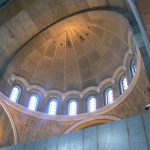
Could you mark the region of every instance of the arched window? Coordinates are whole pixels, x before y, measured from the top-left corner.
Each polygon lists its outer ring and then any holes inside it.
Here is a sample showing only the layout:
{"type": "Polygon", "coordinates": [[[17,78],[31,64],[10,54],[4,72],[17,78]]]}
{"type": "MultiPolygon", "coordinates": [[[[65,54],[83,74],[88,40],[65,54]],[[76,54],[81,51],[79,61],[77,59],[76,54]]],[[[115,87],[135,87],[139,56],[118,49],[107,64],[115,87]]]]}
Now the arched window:
{"type": "Polygon", "coordinates": [[[87,104],[87,108],[88,112],[91,112],[96,111],[96,97],[94,96],[90,96],[89,98],[88,96],[87,104]]]}
{"type": "Polygon", "coordinates": [[[17,85],[15,85],[12,90],[10,96],[10,100],[14,102],[18,102],[19,99],[21,95],[21,87],[17,85]]]}
{"type": "Polygon", "coordinates": [[[68,115],[76,115],[77,113],[77,103],[76,99],[73,99],[69,101],[68,108],[68,115]]]}
{"type": "Polygon", "coordinates": [[[135,76],[136,68],[136,67],[135,63],[132,59],[130,67],[132,76],[133,78],[135,76]]]}
{"type": "Polygon", "coordinates": [[[56,115],[57,111],[57,107],[58,103],[56,98],[51,98],[53,99],[50,99],[49,103],[48,114],[52,115],[56,115]]]}
{"type": "Polygon", "coordinates": [[[34,111],[37,110],[38,105],[39,101],[39,96],[36,94],[33,94],[30,96],[28,108],[29,109],[34,111]]]}
{"type": "Polygon", "coordinates": [[[120,84],[121,94],[125,93],[123,92],[126,91],[128,88],[128,82],[126,77],[124,76],[123,76],[120,81],[120,84]]]}
{"type": "Polygon", "coordinates": [[[107,105],[113,103],[114,97],[113,93],[113,89],[110,87],[106,89],[104,93],[105,101],[105,105],[107,105]]]}

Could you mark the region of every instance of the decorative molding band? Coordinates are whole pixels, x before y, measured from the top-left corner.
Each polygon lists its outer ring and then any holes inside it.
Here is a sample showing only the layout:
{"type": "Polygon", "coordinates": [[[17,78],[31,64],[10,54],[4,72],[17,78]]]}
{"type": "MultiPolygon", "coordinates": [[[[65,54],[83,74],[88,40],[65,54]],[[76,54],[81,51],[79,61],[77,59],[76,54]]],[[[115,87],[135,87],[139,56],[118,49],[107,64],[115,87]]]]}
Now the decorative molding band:
{"type": "Polygon", "coordinates": [[[100,115],[102,116],[98,116],[90,117],[89,119],[89,117],[76,123],[65,131],[64,134],[66,134],[72,131],[79,126],[85,123],[96,120],[107,120],[114,121],[118,121],[121,119],[119,118],[114,116],[106,115],[100,115]]]}

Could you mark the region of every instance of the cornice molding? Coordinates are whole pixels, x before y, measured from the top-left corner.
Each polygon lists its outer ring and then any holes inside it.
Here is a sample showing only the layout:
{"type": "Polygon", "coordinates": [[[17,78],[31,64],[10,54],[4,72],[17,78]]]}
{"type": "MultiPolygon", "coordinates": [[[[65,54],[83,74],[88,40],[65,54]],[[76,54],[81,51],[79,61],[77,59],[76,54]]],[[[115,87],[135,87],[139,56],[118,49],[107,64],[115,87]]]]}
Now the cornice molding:
{"type": "Polygon", "coordinates": [[[98,120],[107,120],[114,121],[118,121],[121,119],[119,118],[114,116],[106,115],[100,115],[102,116],[98,116],[90,117],[89,119],[89,117],[76,123],[65,131],[64,134],[66,134],[70,132],[74,131],[74,129],[83,124],[91,121],[98,120]]]}

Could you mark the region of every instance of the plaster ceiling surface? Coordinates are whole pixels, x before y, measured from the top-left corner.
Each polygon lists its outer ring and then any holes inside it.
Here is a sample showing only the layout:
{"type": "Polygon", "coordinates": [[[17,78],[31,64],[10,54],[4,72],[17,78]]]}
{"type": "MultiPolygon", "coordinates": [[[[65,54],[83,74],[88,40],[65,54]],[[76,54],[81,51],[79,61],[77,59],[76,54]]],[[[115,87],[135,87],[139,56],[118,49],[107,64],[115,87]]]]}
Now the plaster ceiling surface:
{"type": "Polygon", "coordinates": [[[128,34],[129,24],[127,20],[122,16],[116,13],[104,11],[92,11],[79,14],[68,18],[48,28],[31,40],[29,44],[24,47],[17,55],[9,66],[7,70],[9,74],[13,73],[17,75],[21,76],[28,80],[32,84],[39,85],[49,90],[57,90],[65,92],[69,90],[76,90],[81,91],[86,88],[92,86],[98,86],[101,81],[112,76],[116,69],[123,64],[123,60],[126,53],[128,49],[128,34]]]}

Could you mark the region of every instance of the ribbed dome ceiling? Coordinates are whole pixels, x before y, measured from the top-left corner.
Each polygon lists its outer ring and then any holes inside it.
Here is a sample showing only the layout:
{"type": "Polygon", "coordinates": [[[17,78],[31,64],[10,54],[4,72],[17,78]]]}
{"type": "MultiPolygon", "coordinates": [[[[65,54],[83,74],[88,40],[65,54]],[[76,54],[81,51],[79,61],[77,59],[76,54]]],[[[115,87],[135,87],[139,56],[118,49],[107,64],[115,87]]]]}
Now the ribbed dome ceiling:
{"type": "Polygon", "coordinates": [[[50,90],[58,90],[64,92],[70,90],[78,90],[80,91],[90,86],[98,86],[101,81],[112,76],[115,71],[119,66],[123,64],[123,59],[125,54],[128,49],[127,37],[128,31],[128,22],[121,16],[119,14],[117,15],[111,12],[94,11],[92,12],[84,13],[71,17],[60,22],[47,29],[41,33],[26,46],[21,51],[15,58],[12,63],[12,65],[16,66],[11,72],[24,77],[32,84],[36,84],[50,90]]]}

